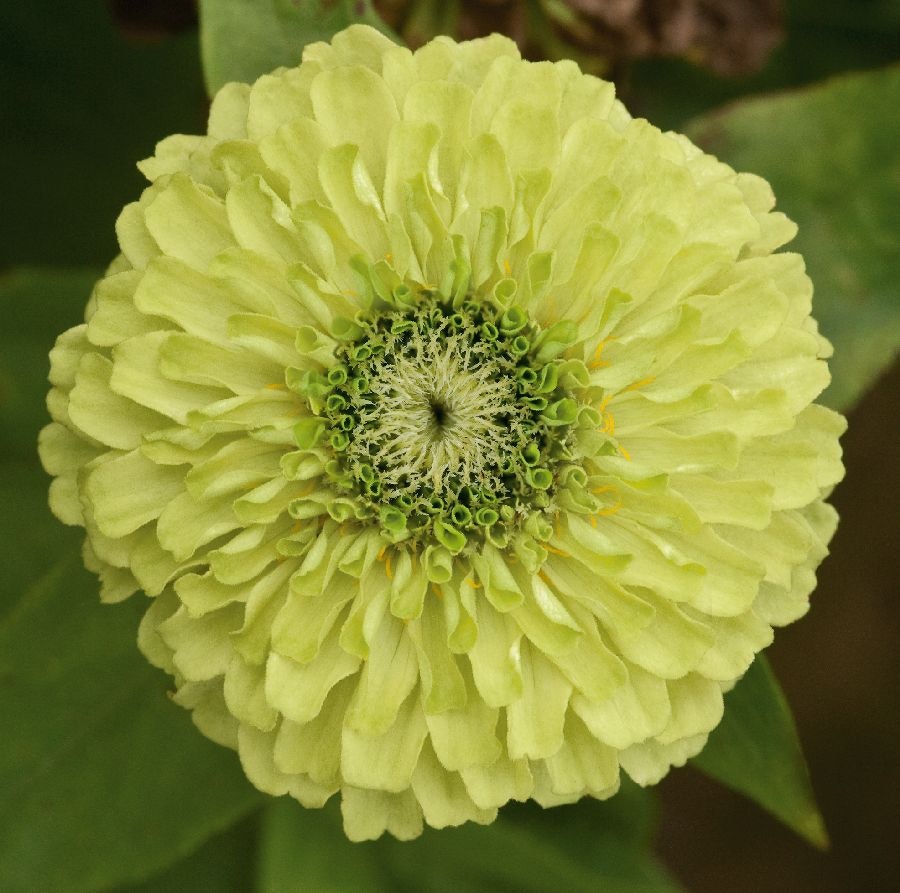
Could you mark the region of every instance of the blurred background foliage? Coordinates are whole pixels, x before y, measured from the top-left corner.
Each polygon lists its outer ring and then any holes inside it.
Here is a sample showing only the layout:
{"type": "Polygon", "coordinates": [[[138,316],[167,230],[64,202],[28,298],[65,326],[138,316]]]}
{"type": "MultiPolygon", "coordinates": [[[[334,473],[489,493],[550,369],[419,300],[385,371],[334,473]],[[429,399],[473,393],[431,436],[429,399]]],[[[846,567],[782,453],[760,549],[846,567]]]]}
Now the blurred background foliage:
{"type": "MultiPolygon", "coordinates": [[[[900,41],[900,4],[894,0],[251,0],[203,0],[202,28],[191,0],[34,0],[0,7],[0,153],[3,173],[0,253],[0,711],[9,727],[0,746],[0,888],[4,891],[258,891],[264,893],[311,891],[677,891],[894,891],[900,862],[890,838],[900,786],[896,720],[900,713],[900,617],[896,600],[899,371],[890,367],[900,345],[900,41]],[[494,826],[427,833],[416,843],[348,844],[334,807],[308,813],[289,801],[269,801],[246,783],[235,756],[206,741],[165,697],[166,679],[142,660],[133,643],[142,602],[107,609],[96,603],[96,581],[80,567],[77,533],[51,519],[33,445],[45,417],[47,354],[57,333],[79,321],[93,281],[115,253],[114,217],[142,188],[134,163],[170,132],[200,132],[208,109],[199,49],[201,32],[207,83],[297,62],[304,41],[326,37],[350,21],[382,22],[414,46],[441,32],[467,38],[498,29],[515,37],[530,58],[574,57],[587,69],[613,79],[630,110],[665,128],[679,129],[739,169],[755,171],[772,181],[782,209],[801,225],[797,241],[816,284],[816,316],[837,349],[828,401],[852,414],[845,445],[848,476],[834,498],[843,518],[808,619],[779,633],[769,653],[795,714],[833,849],[822,855],[749,802],[690,769],[673,772],[656,795],[628,785],[607,804],[590,801],[550,811],[514,804],[494,826]]],[[[824,836],[789,711],[766,663],[760,662],[729,698],[727,718],[698,762],[705,773],[743,791],[812,841],[824,836]]]]}

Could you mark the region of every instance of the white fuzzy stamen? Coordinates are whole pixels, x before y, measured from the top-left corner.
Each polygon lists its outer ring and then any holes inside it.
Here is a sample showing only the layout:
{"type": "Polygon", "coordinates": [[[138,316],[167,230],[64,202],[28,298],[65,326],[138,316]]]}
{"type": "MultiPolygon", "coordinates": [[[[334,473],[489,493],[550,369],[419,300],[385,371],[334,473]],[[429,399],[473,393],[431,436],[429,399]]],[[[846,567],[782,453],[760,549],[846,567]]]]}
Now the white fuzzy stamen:
{"type": "Polygon", "coordinates": [[[368,461],[380,468],[382,484],[398,486],[403,482],[425,481],[440,495],[451,475],[461,485],[487,485],[503,456],[518,448],[522,437],[521,425],[515,417],[516,395],[515,381],[508,373],[504,374],[492,358],[473,354],[472,340],[460,334],[444,338],[413,336],[412,344],[391,362],[385,362],[369,385],[366,403],[358,408],[360,424],[353,433],[354,451],[369,457],[368,461]]]}

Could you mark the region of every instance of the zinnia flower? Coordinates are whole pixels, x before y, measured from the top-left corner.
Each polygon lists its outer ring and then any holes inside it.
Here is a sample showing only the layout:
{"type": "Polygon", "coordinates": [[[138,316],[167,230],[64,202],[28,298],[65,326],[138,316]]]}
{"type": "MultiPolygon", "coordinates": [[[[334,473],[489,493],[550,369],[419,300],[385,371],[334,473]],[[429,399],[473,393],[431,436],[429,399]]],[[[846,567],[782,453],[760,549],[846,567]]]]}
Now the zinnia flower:
{"type": "Polygon", "coordinates": [[[152,599],[138,636],[147,658],[174,676],[177,700],[209,738],[237,750],[248,778],[262,790],[317,807],[340,791],[346,831],[353,840],[492,819],[506,801],[532,798],[547,806],[615,793],[622,769],[645,785],[698,752],[722,715],[723,695],[772,638],[772,628],[802,616],[837,518],[823,499],[840,477],[840,416],[812,402],[827,384],[828,347],[810,316],[812,288],[799,255],[772,252],[795,234],[762,179],[735,172],[680,137],[630,117],[606,82],[582,74],[572,62],[528,64],[502,36],[460,44],[440,37],[413,54],[368,28],[354,27],[306,49],[301,66],[223,88],[213,102],[207,136],[170,136],[141,167],[151,184],[116,223],[121,253],[94,290],[83,324],[63,333],[52,353],[50,413],[40,444],[58,518],[86,528],[84,555],[110,603],[142,590],[152,599]]]}

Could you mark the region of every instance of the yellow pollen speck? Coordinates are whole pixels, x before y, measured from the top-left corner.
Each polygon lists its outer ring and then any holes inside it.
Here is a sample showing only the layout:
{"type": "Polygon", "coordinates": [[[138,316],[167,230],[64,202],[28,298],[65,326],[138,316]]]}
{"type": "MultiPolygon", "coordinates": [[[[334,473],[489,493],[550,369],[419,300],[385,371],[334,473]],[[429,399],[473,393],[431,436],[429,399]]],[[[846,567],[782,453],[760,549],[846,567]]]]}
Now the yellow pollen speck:
{"type": "Polygon", "coordinates": [[[655,380],[655,376],[651,375],[637,381],[628,386],[623,390],[628,391],[632,391],[637,390],[651,383],[655,380]]]}
{"type": "Polygon", "coordinates": [[[467,584],[474,589],[478,589],[482,588],[481,584],[470,578],[467,578],[466,581],[467,584]]]}
{"type": "Polygon", "coordinates": [[[625,448],[625,447],[618,443],[617,447],[621,454],[627,461],[631,461],[631,456],[629,452],[625,448]]]}
{"type": "Polygon", "coordinates": [[[393,578],[390,555],[387,555],[385,561],[385,572],[388,580],[392,580],[393,578]]]}
{"type": "Polygon", "coordinates": [[[569,558],[570,554],[564,551],[545,543],[544,542],[543,548],[552,553],[559,556],[569,558]]]}
{"type": "Polygon", "coordinates": [[[286,385],[281,383],[269,383],[265,385],[265,388],[271,390],[287,390],[286,385]]]}
{"type": "MultiPolygon", "coordinates": [[[[622,502],[620,493],[617,487],[613,485],[604,485],[590,490],[595,495],[601,495],[607,493],[615,494],[617,500],[614,505],[605,507],[597,511],[596,515],[603,516],[609,516],[614,514],[622,508],[622,502]]],[[[596,526],[595,516],[591,516],[592,523],[596,526]]]]}
{"type": "Polygon", "coordinates": [[[385,556],[387,547],[383,546],[377,555],[377,559],[379,562],[383,560],[385,556]]]}
{"type": "Polygon", "coordinates": [[[587,366],[591,369],[595,369],[605,367],[610,365],[609,361],[601,359],[602,352],[608,343],[617,340],[614,335],[600,341],[595,351],[591,361],[587,366]]]}
{"type": "Polygon", "coordinates": [[[597,520],[596,515],[591,514],[593,515],[590,515],[590,522],[592,527],[595,528],[597,527],[597,520]]]}
{"type": "Polygon", "coordinates": [[[443,600],[444,595],[436,583],[432,583],[432,589],[434,594],[438,599],[443,600]]]}
{"type": "Polygon", "coordinates": [[[511,266],[509,259],[508,258],[503,261],[504,272],[508,276],[506,277],[510,277],[512,273],[511,266]]]}

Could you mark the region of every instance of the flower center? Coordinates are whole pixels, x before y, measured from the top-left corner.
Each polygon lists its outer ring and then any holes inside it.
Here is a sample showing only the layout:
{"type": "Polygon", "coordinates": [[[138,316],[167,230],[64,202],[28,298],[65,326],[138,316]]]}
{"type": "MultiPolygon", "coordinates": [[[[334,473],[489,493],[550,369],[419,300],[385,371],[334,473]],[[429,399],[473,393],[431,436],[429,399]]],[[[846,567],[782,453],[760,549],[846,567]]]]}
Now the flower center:
{"type": "Polygon", "coordinates": [[[430,324],[418,326],[390,344],[365,366],[369,384],[368,391],[352,395],[347,405],[357,421],[346,452],[349,467],[358,470],[368,462],[377,469],[383,496],[391,500],[401,493],[414,497],[427,489],[430,496],[452,502],[464,487],[475,488],[498,485],[502,456],[512,452],[528,437],[522,411],[517,411],[515,382],[506,363],[467,329],[450,335],[446,321],[434,327],[430,324]]]}
{"type": "Polygon", "coordinates": [[[470,298],[455,305],[431,291],[422,291],[417,299],[360,315],[343,327],[347,334],[335,350],[335,362],[310,400],[312,410],[325,419],[334,459],[329,465],[329,476],[341,491],[355,500],[357,517],[377,517],[386,534],[394,539],[437,540],[456,554],[471,540],[486,538],[501,546],[531,516],[551,511],[557,468],[570,457],[578,405],[558,383],[559,362],[547,347],[545,333],[517,306],[505,310],[470,298]]]}

